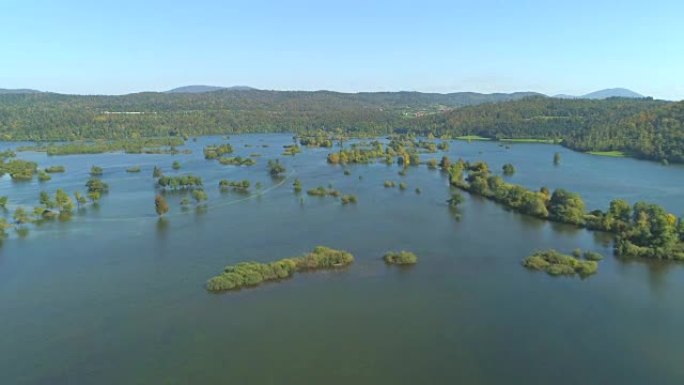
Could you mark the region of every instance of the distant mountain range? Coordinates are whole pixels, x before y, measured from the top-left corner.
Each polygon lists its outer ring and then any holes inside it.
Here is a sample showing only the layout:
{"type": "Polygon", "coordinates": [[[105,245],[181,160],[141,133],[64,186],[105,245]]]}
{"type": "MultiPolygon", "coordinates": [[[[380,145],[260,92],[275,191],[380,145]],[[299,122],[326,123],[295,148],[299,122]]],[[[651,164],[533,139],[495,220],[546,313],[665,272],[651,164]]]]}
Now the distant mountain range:
{"type": "Polygon", "coordinates": [[[579,96],[562,94],[552,96],[556,98],[573,99],[604,99],[613,97],[632,98],[644,98],[645,96],[625,88],[612,88],[608,89],[605,89],[579,96]]]}
{"type": "MultiPolygon", "coordinates": [[[[454,99],[459,99],[457,104],[474,104],[484,102],[497,102],[509,100],[515,100],[530,96],[549,96],[544,94],[533,92],[497,93],[487,94],[473,92],[437,93],[429,93],[402,91],[394,92],[360,92],[355,94],[362,97],[372,95],[389,97],[392,95],[391,99],[407,97],[411,99],[417,95],[425,95],[432,99],[449,99],[453,103],[454,99]]],[[[644,98],[645,96],[625,88],[611,88],[597,91],[583,95],[575,95],[559,94],[550,96],[554,98],[573,99],[604,99],[613,97],[632,98],[644,98]]],[[[201,94],[222,91],[259,91],[258,89],[247,86],[234,86],[228,87],[204,85],[188,85],[165,91],[162,93],[181,94],[201,94]]],[[[44,93],[44,92],[32,89],[6,89],[0,88],[0,94],[25,94],[44,93]]],[[[346,94],[332,91],[279,91],[282,92],[329,92],[339,94],[346,94]]],[[[268,91],[271,92],[280,92],[278,91],[268,91]]]]}
{"type": "Polygon", "coordinates": [[[202,93],[219,91],[223,90],[234,91],[241,91],[254,90],[254,88],[246,86],[240,86],[224,87],[218,86],[196,85],[185,86],[176,88],[166,91],[166,93],[202,93]]]}
{"type": "Polygon", "coordinates": [[[4,89],[0,88],[0,94],[24,94],[41,93],[41,91],[30,89],[4,89]]]}

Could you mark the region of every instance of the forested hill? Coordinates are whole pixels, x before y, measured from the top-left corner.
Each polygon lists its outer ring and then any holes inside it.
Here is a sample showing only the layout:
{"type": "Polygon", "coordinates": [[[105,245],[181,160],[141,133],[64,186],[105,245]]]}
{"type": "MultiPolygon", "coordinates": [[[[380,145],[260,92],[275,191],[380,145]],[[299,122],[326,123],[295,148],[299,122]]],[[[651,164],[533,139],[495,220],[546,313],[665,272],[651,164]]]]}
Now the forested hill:
{"type": "Polygon", "coordinates": [[[673,103],[648,99],[609,98],[605,100],[563,99],[535,97],[511,102],[466,107],[417,119],[413,129],[423,133],[431,132],[436,135],[477,135],[490,138],[533,138],[562,139],[563,146],[582,151],[622,151],[639,158],[677,162],[684,162],[684,102],[673,103]]]}
{"type": "Polygon", "coordinates": [[[534,93],[490,94],[467,93],[437,94],[409,92],[364,93],[352,94],[323,91],[312,92],[298,91],[228,90],[203,93],[142,93],[119,96],[85,96],[53,94],[54,93],[0,95],[0,138],[7,140],[64,140],[87,138],[101,138],[110,139],[146,136],[189,135],[247,132],[280,132],[338,128],[357,133],[384,134],[407,124],[413,117],[468,105],[519,99],[529,96],[534,93]]]}
{"type": "Polygon", "coordinates": [[[342,93],[326,91],[269,91],[246,89],[228,89],[202,93],[142,93],[118,96],[83,96],[46,93],[0,94],[0,140],[46,140],[115,139],[147,137],[186,136],[251,132],[303,132],[309,130],[343,130],[352,135],[384,135],[391,132],[413,132],[441,136],[478,135],[491,138],[533,138],[562,139],[565,146],[582,151],[623,151],[635,157],[684,163],[684,102],[674,103],[649,99],[612,98],[601,100],[551,98],[532,93],[490,94],[467,93],[437,94],[412,92],[342,93]]]}

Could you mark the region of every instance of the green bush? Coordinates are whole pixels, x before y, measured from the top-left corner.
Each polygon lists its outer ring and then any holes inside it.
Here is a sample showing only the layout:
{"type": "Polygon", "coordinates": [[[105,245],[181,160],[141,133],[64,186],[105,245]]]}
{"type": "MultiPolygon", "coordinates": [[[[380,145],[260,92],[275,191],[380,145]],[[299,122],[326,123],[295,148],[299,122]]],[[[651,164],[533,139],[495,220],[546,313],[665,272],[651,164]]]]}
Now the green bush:
{"type": "Polygon", "coordinates": [[[599,261],[603,259],[603,256],[599,253],[591,251],[586,251],[583,256],[585,260],[594,261],[599,261]]]}
{"type": "Polygon", "coordinates": [[[598,264],[596,261],[579,259],[570,255],[561,254],[554,249],[543,251],[538,251],[527,257],[522,262],[523,266],[532,270],[545,271],[548,275],[558,276],[562,275],[571,276],[578,274],[583,277],[591,275],[597,272],[598,264]]]}
{"type": "Polygon", "coordinates": [[[355,204],[357,203],[357,199],[355,195],[345,195],[340,198],[341,199],[341,203],[345,205],[348,204],[355,204]]]}
{"type": "Polygon", "coordinates": [[[48,173],[61,173],[65,172],[65,167],[63,166],[52,166],[45,168],[45,170],[44,171],[48,173]]]}
{"type": "Polygon", "coordinates": [[[388,264],[404,265],[413,264],[417,263],[417,257],[414,253],[406,251],[400,251],[398,252],[388,252],[383,256],[383,260],[388,264]]]}

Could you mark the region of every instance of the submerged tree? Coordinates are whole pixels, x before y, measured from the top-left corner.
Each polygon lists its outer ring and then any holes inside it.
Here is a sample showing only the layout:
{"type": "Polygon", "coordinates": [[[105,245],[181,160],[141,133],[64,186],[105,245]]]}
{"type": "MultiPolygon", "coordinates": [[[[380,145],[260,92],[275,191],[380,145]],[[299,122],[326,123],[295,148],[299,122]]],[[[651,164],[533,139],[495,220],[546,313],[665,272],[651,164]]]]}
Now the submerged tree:
{"type": "Polygon", "coordinates": [[[301,181],[297,178],[296,178],[293,183],[294,192],[297,193],[301,192],[302,190],[302,185],[301,181]]]}
{"type": "Polygon", "coordinates": [[[75,192],[74,193],[74,198],[77,204],[78,208],[79,208],[87,203],[87,201],[86,197],[81,194],[81,193],[77,191],[75,192]]]}
{"type": "Polygon", "coordinates": [[[161,168],[157,167],[159,166],[154,166],[153,172],[153,176],[154,178],[158,178],[162,176],[163,174],[161,168]]]}
{"type": "Polygon", "coordinates": [[[167,202],[164,197],[158,194],[157,194],[155,198],[155,208],[156,212],[159,216],[163,216],[165,214],[169,211],[169,207],[167,202]]]}
{"type": "Polygon", "coordinates": [[[207,194],[204,190],[200,189],[197,189],[192,191],[192,196],[198,204],[208,199],[208,195],[207,194]]]}
{"type": "Polygon", "coordinates": [[[515,169],[513,165],[510,163],[506,163],[508,164],[504,164],[502,168],[504,175],[505,175],[509,176],[514,174],[515,173],[515,169]]]}
{"type": "Polygon", "coordinates": [[[103,174],[103,169],[100,167],[96,166],[92,166],[90,171],[90,175],[93,176],[99,176],[103,174]]]}
{"type": "Polygon", "coordinates": [[[274,159],[276,160],[269,160],[268,162],[269,172],[271,176],[275,177],[282,176],[280,175],[286,172],[286,171],[285,167],[280,163],[279,159],[274,159]]]}
{"type": "Polygon", "coordinates": [[[451,207],[456,207],[461,204],[464,200],[464,199],[461,193],[457,191],[453,191],[451,197],[447,202],[451,207]]]}

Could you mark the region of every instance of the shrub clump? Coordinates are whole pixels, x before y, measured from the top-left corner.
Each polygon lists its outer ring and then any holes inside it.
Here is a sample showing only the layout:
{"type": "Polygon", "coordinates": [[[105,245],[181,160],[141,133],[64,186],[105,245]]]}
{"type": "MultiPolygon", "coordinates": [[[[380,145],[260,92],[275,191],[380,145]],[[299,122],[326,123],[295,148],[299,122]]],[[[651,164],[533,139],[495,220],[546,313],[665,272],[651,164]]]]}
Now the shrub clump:
{"type": "Polygon", "coordinates": [[[588,251],[584,253],[583,256],[585,260],[594,261],[599,261],[603,259],[603,256],[599,253],[591,251],[588,251]]]}
{"type": "Polygon", "coordinates": [[[388,252],[383,256],[383,260],[388,264],[404,265],[415,264],[417,261],[417,257],[414,253],[406,251],[400,251],[398,252],[388,252]]]}
{"type": "Polygon", "coordinates": [[[296,272],[344,267],[355,261],[353,255],[347,252],[322,246],[318,246],[311,252],[297,257],[287,258],[268,263],[250,262],[244,262],[233,265],[226,266],[223,273],[213,277],[207,281],[207,290],[214,292],[224,291],[256,286],[264,282],[289,278],[296,272]]]}
{"type": "Polygon", "coordinates": [[[45,168],[45,170],[44,171],[48,173],[61,173],[65,172],[65,167],[63,166],[59,166],[59,165],[57,166],[52,166],[45,168]]]}
{"type": "Polygon", "coordinates": [[[583,277],[595,274],[598,268],[598,263],[593,260],[582,260],[572,256],[563,254],[555,250],[551,249],[552,250],[538,251],[527,257],[522,262],[523,266],[532,270],[544,271],[548,274],[554,276],[561,276],[559,275],[572,276],[578,274],[583,277]]]}
{"type": "Polygon", "coordinates": [[[357,202],[357,197],[354,195],[350,195],[344,195],[340,198],[343,205],[350,204],[356,204],[357,202]]]}
{"type": "Polygon", "coordinates": [[[313,196],[317,196],[322,197],[327,196],[338,197],[341,195],[340,192],[334,189],[330,188],[326,188],[322,186],[320,186],[315,188],[307,190],[307,194],[313,196]]]}

